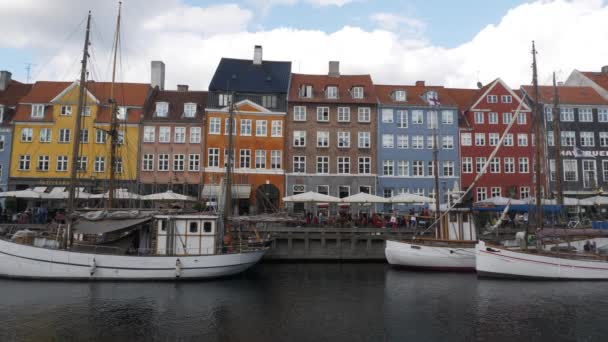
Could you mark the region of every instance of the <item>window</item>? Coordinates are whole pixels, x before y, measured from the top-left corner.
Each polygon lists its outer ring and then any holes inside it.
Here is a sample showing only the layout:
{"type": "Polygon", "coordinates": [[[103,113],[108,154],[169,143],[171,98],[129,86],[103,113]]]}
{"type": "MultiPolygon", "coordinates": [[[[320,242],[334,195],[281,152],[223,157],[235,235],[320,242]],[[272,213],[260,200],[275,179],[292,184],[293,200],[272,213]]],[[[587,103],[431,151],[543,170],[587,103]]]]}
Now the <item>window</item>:
{"type": "Polygon", "coordinates": [[[350,172],[350,157],[338,157],[337,160],[338,172],[336,173],[341,174],[349,174],[350,172]]]}
{"type": "Polygon", "coordinates": [[[371,108],[367,107],[359,107],[358,110],[358,122],[370,122],[371,120],[371,108]]]}
{"type": "Polygon", "coordinates": [[[350,108],[348,107],[338,107],[338,122],[350,122],[350,108]]]}
{"type": "MultiPolygon", "coordinates": [[[[487,162],[487,159],[484,157],[476,157],[476,173],[486,173],[482,171],[484,171],[484,168],[487,162]]],[[[487,169],[486,170],[487,172],[487,169]]]]}
{"type": "Polygon", "coordinates": [[[105,171],[105,157],[101,156],[96,156],[95,158],[94,167],[94,171],[98,173],[106,172],[105,171]]]}
{"type": "Polygon", "coordinates": [[[168,103],[166,102],[157,102],[156,105],[155,116],[158,117],[167,117],[168,115],[168,103]]]}
{"type": "Polygon", "coordinates": [[[155,127],[151,126],[145,126],[144,129],[144,135],[143,137],[144,143],[154,143],[155,141],[155,127]]]}
{"type": "Polygon", "coordinates": [[[522,157],[520,157],[518,161],[519,163],[519,173],[529,173],[529,162],[528,158],[522,157]]]}
{"type": "Polygon", "coordinates": [[[328,174],[329,172],[329,157],[327,156],[317,156],[317,173],[320,174],[328,174]]]}
{"type": "Polygon", "coordinates": [[[478,146],[485,146],[485,133],[475,133],[475,145],[478,146]]]}
{"type": "Polygon", "coordinates": [[[306,107],[304,106],[294,106],[293,109],[294,121],[306,121],[306,107]]]}
{"type": "Polygon", "coordinates": [[[517,123],[520,125],[525,125],[527,121],[526,114],[527,113],[519,112],[517,118],[517,123]]]}
{"type": "Polygon", "coordinates": [[[526,134],[518,134],[517,136],[518,142],[518,146],[528,146],[528,135],[526,134]]]}
{"type": "Polygon", "coordinates": [[[446,177],[453,177],[454,175],[454,171],[455,165],[454,161],[443,161],[443,176],[446,177]]]}
{"type": "Polygon", "coordinates": [[[230,126],[231,128],[233,137],[235,135],[236,135],[237,128],[236,127],[236,119],[233,118],[231,121],[229,118],[225,118],[224,123],[225,121],[225,126],[224,133],[225,135],[229,135],[230,133],[230,126]]]}
{"type": "Polygon", "coordinates": [[[604,181],[608,181],[608,160],[602,160],[603,179],[604,181]]]}
{"type": "Polygon", "coordinates": [[[19,165],[18,169],[21,171],[29,171],[30,169],[30,156],[28,155],[20,155],[19,158],[19,165]]]}
{"type": "Polygon", "coordinates": [[[409,136],[405,135],[397,135],[397,148],[404,149],[410,148],[409,147],[409,136]]]}
{"type": "Polygon", "coordinates": [[[125,131],[123,130],[117,132],[117,144],[121,145],[124,144],[125,138],[125,131]]]}
{"type": "Polygon", "coordinates": [[[573,182],[577,181],[578,179],[578,175],[577,160],[563,160],[563,165],[564,181],[573,182]]]}
{"type": "Polygon", "coordinates": [[[258,169],[265,169],[266,167],[266,151],[264,150],[256,150],[255,155],[255,168],[258,169]]]}
{"type": "Polygon", "coordinates": [[[391,134],[383,134],[382,137],[382,147],[385,148],[393,148],[394,146],[394,136],[391,134]]]}
{"type": "Polygon", "coordinates": [[[105,144],[106,142],[106,132],[100,129],[96,129],[96,143],[101,144],[105,144]]]}
{"type": "Polygon", "coordinates": [[[418,136],[412,136],[412,148],[415,149],[423,149],[424,147],[423,136],[416,135],[418,136]]]}
{"type": "Polygon", "coordinates": [[[505,157],[504,160],[504,172],[507,173],[515,173],[515,159],[511,157],[505,157]]]}
{"type": "Polygon", "coordinates": [[[117,111],[116,116],[117,120],[126,120],[127,118],[128,108],[123,106],[119,106],[117,109],[117,111]]]}
{"type": "Polygon", "coordinates": [[[305,147],[306,145],[306,131],[294,131],[294,137],[293,146],[296,147],[305,147]]]}
{"type": "Polygon", "coordinates": [[[251,150],[247,149],[241,149],[240,151],[240,155],[239,162],[240,168],[250,168],[251,166],[251,150]]]}
{"type": "Polygon", "coordinates": [[[219,167],[219,148],[209,148],[208,151],[208,167],[219,167]]]}
{"type": "Polygon", "coordinates": [[[142,170],[145,171],[153,171],[154,169],[154,155],[152,154],[144,154],[142,162],[142,170]]]}
{"type": "Polygon", "coordinates": [[[273,95],[266,95],[262,96],[262,106],[268,108],[276,108],[277,106],[277,96],[273,95]]]}
{"type": "Polygon", "coordinates": [[[341,185],[342,186],[338,186],[338,197],[340,198],[344,198],[350,196],[350,187],[341,185]]]}
{"type": "Polygon", "coordinates": [[[393,123],[394,119],[394,114],[392,109],[382,109],[382,122],[385,123],[393,123]]]}
{"type": "Polygon", "coordinates": [[[501,171],[500,162],[500,158],[492,158],[490,162],[490,173],[500,173],[501,171]]]}
{"type": "Polygon", "coordinates": [[[599,132],[599,142],[601,147],[608,147],[608,132],[599,132]]]}
{"type": "Polygon", "coordinates": [[[306,157],[304,156],[294,156],[293,159],[293,172],[296,173],[305,173],[306,171],[306,157]]]}
{"type": "Polygon", "coordinates": [[[465,173],[472,173],[472,157],[466,157],[462,158],[462,172],[465,173]]]}
{"type": "Polygon", "coordinates": [[[358,173],[361,174],[371,174],[371,157],[359,157],[358,160],[358,173]]]}
{"type": "Polygon", "coordinates": [[[337,99],[338,97],[338,88],[335,86],[328,86],[326,89],[326,97],[329,99],[337,99]]]}
{"type": "Polygon", "coordinates": [[[503,141],[503,145],[506,146],[514,146],[513,134],[509,133],[510,134],[506,134],[503,141]]]}
{"type": "Polygon", "coordinates": [[[39,156],[38,159],[37,171],[48,171],[49,169],[49,161],[50,159],[48,155],[41,155],[43,156],[39,156]]]}
{"type": "Polygon", "coordinates": [[[488,115],[488,120],[489,124],[498,124],[499,122],[498,117],[498,113],[496,112],[490,112],[488,115]]]}
{"type": "Polygon", "coordinates": [[[472,144],[472,134],[470,133],[461,133],[461,145],[464,146],[471,146],[472,144]]]}
{"type": "Polygon", "coordinates": [[[546,120],[549,122],[553,121],[553,108],[550,106],[546,106],[544,107],[546,120]]]}
{"type": "Polygon", "coordinates": [[[547,142],[548,146],[554,146],[554,131],[548,131],[547,134],[547,142]]]}
{"type": "Polygon", "coordinates": [[[594,133],[592,132],[580,132],[580,145],[583,147],[593,147],[595,146],[594,137],[594,133]]]}
{"type": "Polygon", "coordinates": [[[327,185],[318,185],[317,188],[317,193],[323,194],[325,195],[329,195],[329,186],[327,185]]]}
{"type": "Polygon", "coordinates": [[[44,116],[44,114],[45,106],[41,104],[33,104],[32,107],[31,117],[36,119],[45,117],[44,116]]]}
{"type": "Polygon", "coordinates": [[[267,136],[267,120],[256,120],[256,136],[267,136]]]}
{"type": "Polygon", "coordinates": [[[252,120],[250,119],[242,119],[241,118],[240,123],[241,133],[240,131],[241,136],[251,136],[252,130],[252,120]]]}
{"type": "Polygon", "coordinates": [[[412,113],[412,123],[415,124],[423,124],[423,111],[421,110],[413,110],[412,113]]]}
{"type": "Polygon", "coordinates": [[[198,172],[200,169],[200,155],[198,154],[190,154],[189,157],[189,166],[188,170],[192,172],[198,172]]]}
{"type": "Polygon", "coordinates": [[[21,131],[21,142],[32,142],[33,138],[33,129],[31,128],[22,128],[21,131]]]}
{"type": "Polygon", "coordinates": [[[184,171],[185,167],[185,155],[183,154],[175,154],[173,157],[173,171],[184,171]]]}
{"type": "Polygon", "coordinates": [[[198,222],[189,222],[189,233],[198,233],[198,222]]]}
{"type": "Polygon", "coordinates": [[[88,159],[86,156],[81,156],[77,157],[77,170],[81,172],[86,172],[87,169],[88,159]]]}
{"type": "Polygon", "coordinates": [[[170,143],[171,137],[171,127],[159,127],[159,143],[170,143]]]}
{"type": "Polygon", "coordinates": [[[329,147],[329,132],[325,131],[318,131],[317,134],[317,147],[326,148],[324,147],[329,147]]]}
{"type": "Polygon", "coordinates": [[[406,101],[406,91],[404,90],[396,90],[394,93],[394,99],[395,101],[404,102],[406,101]]]}
{"type": "Polygon", "coordinates": [[[484,122],[484,113],[482,112],[475,112],[474,115],[474,120],[475,124],[483,124],[484,122]]]}
{"type": "Polygon", "coordinates": [[[396,111],[397,123],[397,127],[400,128],[407,128],[408,126],[408,112],[405,110],[398,110],[396,111]]]}
{"type": "Polygon", "coordinates": [[[60,129],[59,132],[59,143],[69,143],[71,139],[71,130],[69,129],[60,129]]]}
{"type": "Polygon", "coordinates": [[[201,128],[199,127],[191,127],[190,130],[190,137],[189,142],[192,144],[199,144],[201,141],[201,128]]]}
{"type": "Polygon", "coordinates": [[[211,119],[210,117],[209,128],[209,134],[220,134],[221,132],[221,119],[216,117],[212,117],[211,119]]]}
{"type": "Polygon", "coordinates": [[[476,190],[477,197],[477,201],[482,201],[487,199],[487,188],[485,187],[477,187],[476,190]]]}
{"type": "Polygon", "coordinates": [[[371,136],[370,132],[358,132],[358,147],[361,148],[370,148],[371,146],[371,136]]]}
{"type": "Polygon", "coordinates": [[[497,133],[490,133],[488,134],[489,146],[494,146],[498,145],[499,138],[499,134],[497,133]]]}
{"type": "Polygon", "coordinates": [[[338,140],[337,143],[339,148],[349,148],[350,146],[350,132],[338,132],[337,135],[338,140]]]}
{"type": "Polygon", "coordinates": [[[50,143],[52,140],[52,129],[50,128],[41,128],[40,130],[39,141],[42,143],[50,143]]]}
{"type": "Polygon", "coordinates": [[[442,139],[442,149],[453,149],[454,147],[454,137],[452,136],[443,136],[442,139]]]}
{"type": "Polygon", "coordinates": [[[507,112],[506,112],[502,114],[503,124],[510,124],[512,120],[513,116],[513,113],[507,112]]]}
{"type": "Polygon", "coordinates": [[[274,137],[282,137],[282,127],[283,122],[278,120],[273,120],[271,123],[271,136],[274,137]]]}
{"type": "Polygon", "coordinates": [[[528,199],[530,196],[530,188],[528,187],[520,187],[520,199],[528,199]]]}
{"type": "Polygon", "coordinates": [[[501,190],[503,190],[499,187],[492,187],[491,190],[491,197],[500,197],[501,195],[501,190]]]}
{"type": "Polygon", "coordinates": [[[592,109],[590,108],[579,108],[579,122],[592,122],[593,120],[592,113],[592,109]]]}
{"type": "Polygon", "coordinates": [[[0,138],[0,151],[4,151],[5,140],[5,136],[3,135],[1,135],[0,138]]]}
{"type": "Polygon", "coordinates": [[[410,171],[409,170],[409,161],[401,160],[397,162],[397,176],[400,176],[405,177],[409,176],[410,171]]]}
{"type": "Polygon", "coordinates": [[[434,149],[435,147],[435,143],[436,141],[435,136],[431,135],[427,136],[427,148],[430,149],[434,149]]]}
{"type": "Polygon", "coordinates": [[[328,122],[329,120],[329,107],[317,107],[317,121],[322,122],[328,122]]]}
{"type": "Polygon", "coordinates": [[[359,86],[357,86],[352,88],[352,97],[355,99],[363,99],[364,97],[364,88],[359,86]]]}
{"type": "Polygon", "coordinates": [[[574,109],[570,107],[561,107],[560,110],[560,120],[564,122],[573,122],[574,120],[574,109]]]}
{"type": "Polygon", "coordinates": [[[230,163],[230,164],[233,168],[235,167],[236,153],[235,149],[233,148],[231,152],[230,151],[229,149],[224,149],[224,156],[223,154],[224,162],[224,167],[227,167],[229,161],[230,163]]]}
{"type": "Polygon", "coordinates": [[[608,122],[608,108],[599,108],[598,111],[598,121],[601,122],[608,122]]]}
{"type": "Polygon", "coordinates": [[[429,161],[427,164],[427,175],[430,176],[434,176],[435,174],[435,165],[434,161],[429,161]]]}
{"type": "Polygon", "coordinates": [[[383,191],[383,197],[385,198],[389,198],[393,197],[393,189],[391,188],[384,188],[383,191]]]}
{"type": "Polygon", "coordinates": [[[564,146],[575,146],[575,132],[573,131],[562,131],[561,134],[561,145],[564,146]]]}
{"type": "Polygon", "coordinates": [[[185,143],[186,139],[186,128],[184,127],[175,127],[174,130],[174,142],[177,143],[185,143]]]}
{"type": "Polygon", "coordinates": [[[438,113],[435,111],[428,111],[427,114],[427,126],[429,129],[433,129],[438,128],[438,113]]]}
{"type": "Polygon", "coordinates": [[[498,99],[497,95],[487,95],[487,102],[490,103],[498,103],[498,99]]]}
{"type": "Polygon", "coordinates": [[[504,103],[512,103],[512,96],[510,95],[501,95],[501,102],[504,103]]]}
{"type": "Polygon", "coordinates": [[[80,143],[89,143],[89,133],[88,129],[84,129],[80,131],[80,140],[79,138],[80,143]]]}
{"type": "Polygon", "coordinates": [[[305,84],[300,86],[299,95],[300,97],[307,98],[312,98],[313,94],[313,90],[312,85],[305,85],[305,84]]]}
{"type": "Polygon", "coordinates": [[[184,117],[189,118],[194,118],[196,115],[197,105],[194,103],[185,103],[184,106],[184,117]]]}
{"type": "Polygon", "coordinates": [[[424,166],[423,161],[413,161],[412,164],[412,172],[413,172],[412,176],[417,177],[423,177],[424,175],[423,164],[424,166]]]}
{"type": "Polygon", "coordinates": [[[442,124],[453,124],[454,122],[454,112],[450,110],[443,110],[442,113],[442,124]]]}
{"type": "Polygon", "coordinates": [[[383,163],[383,175],[386,176],[393,176],[394,174],[394,161],[392,160],[384,160],[383,163]]]}
{"type": "Polygon", "coordinates": [[[555,160],[551,159],[552,160],[549,160],[550,180],[551,181],[555,181],[556,179],[556,165],[555,160]]]}
{"type": "Polygon", "coordinates": [[[71,116],[72,112],[72,106],[68,105],[62,105],[60,115],[63,116],[71,116]]]}
{"type": "Polygon", "coordinates": [[[227,106],[232,103],[232,95],[230,94],[219,94],[218,97],[218,105],[221,106],[227,106]]]}
{"type": "Polygon", "coordinates": [[[57,160],[56,169],[57,171],[62,172],[68,171],[68,156],[57,156],[57,160]]]}
{"type": "Polygon", "coordinates": [[[274,169],[281,169],[282,167],[282,151],[278,150],[272,150],[271,153],[271,168],[274,169]]]}
{"type": "Polygon", "coordinates": [[[91,116],[91,107],[89,106],[85,106],[83,111],[82,116],[91,116]]]}
{"type": "Polygon", "coordinates": [[[157,170],[160,171],[169,171],[169,154],[159,154],[158,157],[158,166],[157,170]]]}

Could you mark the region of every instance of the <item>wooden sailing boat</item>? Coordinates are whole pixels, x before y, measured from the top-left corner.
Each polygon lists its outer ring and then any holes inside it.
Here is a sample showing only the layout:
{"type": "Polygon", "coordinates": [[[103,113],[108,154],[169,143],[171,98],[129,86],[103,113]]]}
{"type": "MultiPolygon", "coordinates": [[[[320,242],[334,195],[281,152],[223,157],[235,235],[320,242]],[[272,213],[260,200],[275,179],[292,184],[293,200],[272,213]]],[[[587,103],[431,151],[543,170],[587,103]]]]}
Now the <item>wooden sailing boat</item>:
{"type": "MultiPolygon", "coordinates": [[[[149,280],[207,278],[231,275],[241,272],[258,262],[267,251],[267,247],[231,242],[225,252],[223,244],[217,249],[217,240],[223,238],[223,227],[219,216],[200,214],[161,214],[139,213],[133,216],[123,212],[114,220],[94,220],[78,219],[75,214],[76,164],[79,140],[75,138],[68,207],[69,211],[69,221],[61,247],[44,242],[50,238],[47,233],[24,240],[15,238],[23,235],[24,231],[20,231],[11,236],[0,237],[0,276],[23,278],[95,280],[149,280]],[[136,248],[123,248],[97,244],[99,238],[112,234],[122,238],[130,235],[136,248]],[[73,243],[73,234],[80,243],[73,243]]],[[[86,89],[85,78],[87,65],[91,15],[89,11],[83,53],[79,99],[75,125],[75,136],[79,136],[86,89]]],[[[110,132],[113,139],[117,137],[115,117],[110,132]]],[[[115,150],[112,154],[112,173],[115,168],[115,150]]],[[[112,206],[113,192],[111,188],[108,206],[112,206]]],[[[119,5],[117,32],[120,27],[120,9],[119,5]]],[[[115,109],[115,102],[111,98],[110,108],[115,109]]],[[[118,31],[115,40],[119,37],[118,31]]]]}

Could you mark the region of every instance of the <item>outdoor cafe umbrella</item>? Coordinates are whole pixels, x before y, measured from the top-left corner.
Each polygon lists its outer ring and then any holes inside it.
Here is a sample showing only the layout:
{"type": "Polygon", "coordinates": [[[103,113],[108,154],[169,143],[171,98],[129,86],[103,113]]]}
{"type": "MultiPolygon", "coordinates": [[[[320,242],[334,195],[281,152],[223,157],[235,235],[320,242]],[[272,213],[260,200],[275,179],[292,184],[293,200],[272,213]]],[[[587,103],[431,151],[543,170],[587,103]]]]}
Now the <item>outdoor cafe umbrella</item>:
{"type": "Polygon", "coordinates": [[[580,200],[582,206],[583,205],[608,205],[608,197],[604,196],[601,196],[597,195],[599,196],[594,196],[586,198],[580,200]]]}
{"type": "Polygon", "coordinates": [[[24,190],[8,191],[4,192],[0,192],[0,197],[11,197],[25,199],[41,199],[46,198],[47,193],[35,191],[31,189],[26,189],[24,190]]]}
{"type": "Polygon", "coordinates": [[[488,198],[487,199],[479,201],[474,203],[474,205],[478,206],[485,205],[495,205],[499,206],[511,204],[512,205],[524,205],[528,203],[524,200],[521,200],[509,198],[507,197],[498,196],[494,197],[488,198]]]}
{"type": "Polygon", "coordinates": [[[156,193],[142,196],[141,199],[147,201],[196,201],[196,198],[189,196],[183,195],[170,190],[160,193],[156,193]]]}
{"type": "Polygon", "coordinates": [[[382,197],[362,192],[360,193],[343,198],[341,200],[342,203],[388,203],[390,199],[382,197]]]}
{"type": "Polygon", "coordinates": [[[434,201],[432,198],[410,193],[405,193],[397,195],[389,199],[391,204],[392,203],[430,203],[434,201]]]}
{"type": "Polygon", "coordinates": [[[340,202],[340,198],[322,194],[315,192],[309,191],[309,192],[288,196],[283,198],[283,202],[296,202],[317,203],[336,203],[340,202]]]}
{"type": "MultiPolygon", "coordinates": [[[[137,194],[133,193],[127,191],[127,189],[118,189],[114,191],[114,195],[115,199],[127,200],[134,199],[140,199],[141,196],[137,194]]],[[[89,199],[90,198],[97,199],[102,199],[100,198],[107,199],[109,196],[109,191],[102,194],[96,194],[90,195],[89,199]]]]}

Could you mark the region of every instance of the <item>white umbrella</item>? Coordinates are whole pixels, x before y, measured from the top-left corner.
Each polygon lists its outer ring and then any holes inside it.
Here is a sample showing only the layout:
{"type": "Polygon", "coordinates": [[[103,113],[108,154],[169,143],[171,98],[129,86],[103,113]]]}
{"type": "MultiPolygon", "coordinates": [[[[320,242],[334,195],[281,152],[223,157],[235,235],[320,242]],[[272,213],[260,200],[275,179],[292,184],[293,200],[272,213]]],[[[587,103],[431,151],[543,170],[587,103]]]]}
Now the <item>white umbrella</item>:
{"type": "Polygon", "coordinates": [[[382,197],[362,192],[360,193],[343,198],[341,200],[342,203],[388,203],[390,199],[382,197]]]}
{"type": "Polygon", "coordinates": [[[146,195],[141,197],[142,200],[155,201],[196,201],[196,198],[189,196],[183,195],[169,190],[165,192],[146,195]]]}
{"type": "Polygon", "coordinates": [[[335,197],[322,194],[310,191],[310,192],[303,193],[295,195],[284,197],[283,200],[285,202],[308,202],[329,203],[336,203],[340,202],[340,198],[335,197]]]}
{"type": "MultiPolygon", "coordinates": [[[[140,199],[141,196],[137,194],[133,193],[127,191],[127,189],[118,189],[114,191],[114,198],[117,199],[125,200],[132,199],[140,199]]],[[[109,191],[102,194],[93,194],[88,197],[90,198],[99,199],[104,198],[102,199],[107,199],[109,196],[109,191]]]]}
{"type": "Polygon", "coordinates": [[[410,193],[404,193],[397,195],[390,198],[390,203],[430,203],[434,201],[432,198],[410,193]]]}
{"type": "Polygon", "coordinates": [[[580,199],[581,205],[590,205],[588,206],[595,205],[608,205],[608,197],[604,196],[598,196],[593,196],[588,198],[580,199]]]}
{"type": "MultiPolygon", "coordinates": [[[[570,206],[587,205],[589,205],[582,201],[576,198],[567,197],[563,197],[563,202],[565,206],[570,206]]],[[[555,199],[542,199],[543,206],[544,205],[555,205],[557,204],[557,200],[555,199]]],[[[534,198],[530,198],[529,203],[533,205],[537,204],[534,198]]]]}
{"type": "Polygon", "coordinates": [[[39,192],[35,191],[31,189],[26,189],[24,190],[10,191],[4,192],[0,192],[0,197],[10,197],[26,199],[39,199],[46,198],[47,193],[39,192]]]}
{"type": "Polygon", "coordinates": [[[524,200],[521,200],[509,198],[507,197],[498,196],[490,198],[476,202],[475,201],[475,205],[506,205],[510,203],[512,205],[524,205],[528,203],[524,200]]]}

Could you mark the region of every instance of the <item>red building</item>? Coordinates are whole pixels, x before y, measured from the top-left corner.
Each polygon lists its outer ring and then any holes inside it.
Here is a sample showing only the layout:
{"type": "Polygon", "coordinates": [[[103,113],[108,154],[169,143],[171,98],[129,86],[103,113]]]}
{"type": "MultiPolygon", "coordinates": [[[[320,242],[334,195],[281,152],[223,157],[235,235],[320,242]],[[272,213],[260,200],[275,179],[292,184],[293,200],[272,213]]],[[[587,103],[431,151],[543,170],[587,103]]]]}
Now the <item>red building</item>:
{"type": "Polygon", "coordinates": [[[495,157],[491,160],[486,172],[480,179],[471,192],[474,201],[478,201],[499,196],[524,199],[533,195],[534,135],[530,108],[525,102],[521,103],[523,99],[499,78],[478,90],[462,89],[452,89],[451,94],[460,104],[461,117],[459,121],[460,127],[461,186],[463,190],[468,188],[473,182],[477,175],[482,172],[484,165],[497,145],[502,135],[506,134],[502,145],[495,157]],[[506,131],[509,124],[514,119],[514,123],[510,129],[506,131]]]}

